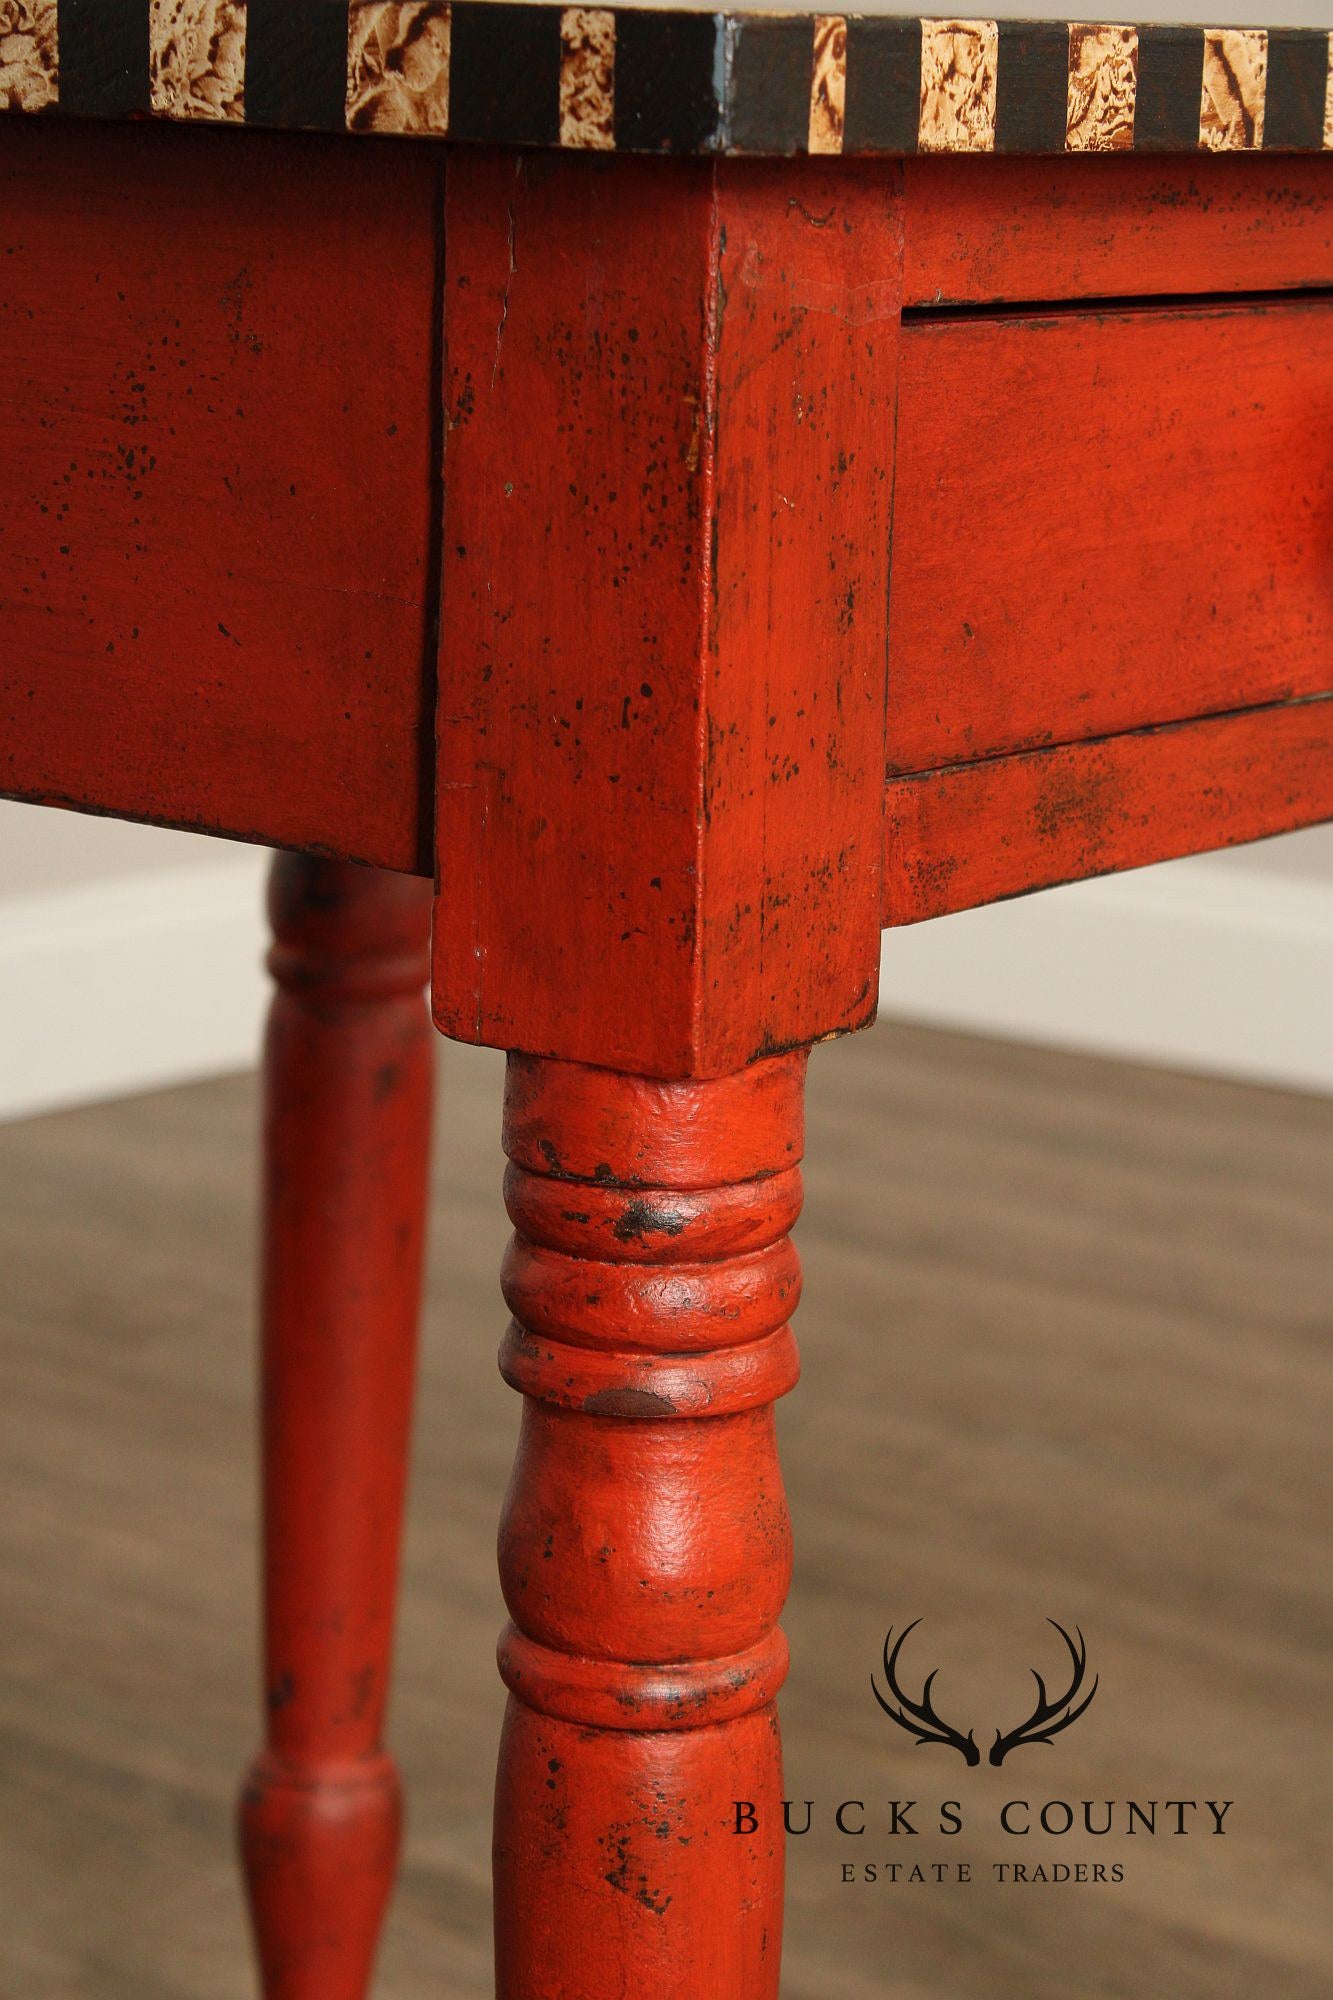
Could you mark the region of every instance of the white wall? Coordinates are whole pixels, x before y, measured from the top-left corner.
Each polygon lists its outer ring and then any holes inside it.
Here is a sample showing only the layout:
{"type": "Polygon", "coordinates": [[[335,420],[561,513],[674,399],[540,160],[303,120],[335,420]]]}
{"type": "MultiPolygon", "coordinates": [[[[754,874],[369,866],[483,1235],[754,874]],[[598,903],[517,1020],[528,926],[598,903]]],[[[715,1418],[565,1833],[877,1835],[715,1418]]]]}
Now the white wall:
{"type": "Polygon", "coordinates": [[[1086,882],[885,934],[881,1013],[981,1032],[1309,1090],[1333,1092],[1333,825],[1243,847],[1086,882]]]}
{"type": "Polygon", "coordinates": [[[262,850],[114,821],[0,801],[0,1118],[9,1118],[246,1066],[254,1060],[264,995],[262,885],[267,856],[262,850]]]}
{"type": "MultiPolygon", "coordinates": [[[[1333,1091],[1333,826],[1245,848],[1067,888],[886,934],[882,1014],[1316,1090],[1333,1091]]],[[[254,1058],[264,1002],[262,892],[267,853],[224,842],[0,802],[0,1119],[247,1066],[254,1058]]]]}

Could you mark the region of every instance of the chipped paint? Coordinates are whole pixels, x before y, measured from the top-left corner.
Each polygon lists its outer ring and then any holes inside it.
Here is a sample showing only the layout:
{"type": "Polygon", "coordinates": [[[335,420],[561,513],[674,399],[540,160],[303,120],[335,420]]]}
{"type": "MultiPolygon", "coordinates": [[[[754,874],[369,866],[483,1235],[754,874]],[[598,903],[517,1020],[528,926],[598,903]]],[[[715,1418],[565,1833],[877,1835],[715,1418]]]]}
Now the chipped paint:
{"type": "Polygon", "coordinates": [[[781,1843],[715,1843],[706,1837],[733,1770],[776,1805],[781,1775],[773,1706],[788,1659],[777,1621],[791,1572],[790,1528],[776,1455],[772,1402],[795,1382],[795,1350],[786,1323],[800,1286],[787,1232],[798,1211],[804,1051],[715,1082],[668,1084],[532,1058],[511,1057],[505,1093],[506,1203],[517,1224],[502,1283],[516,1324],[502,1346],[501,1373],[526,1397],[521,1439],[500,1530],[500,1574],[512,1622],[499,1641],[499,1669],[510,1693],[496,1804],[497,1983],[501,1991],[555,1990],[728,1991],[739,1967],[770,1962],[772,1979],[746,1990],[775,1992],[781,1843]],[[643,1916],[629,1934],[613,1905],[624,1900],[643,1916]],[[644,1190],[628,1201],[614,1187],[633,1177],[644,1190]],[[586,1202],[569,1202],[570,1172],[586,1189],[586,1202]],[[563,1161],[566,1179],[549,1175],[550,1154],[563,1161]],[[660,1381],[682,1382],[685,1394],[660,1392],[660,1381]]]}

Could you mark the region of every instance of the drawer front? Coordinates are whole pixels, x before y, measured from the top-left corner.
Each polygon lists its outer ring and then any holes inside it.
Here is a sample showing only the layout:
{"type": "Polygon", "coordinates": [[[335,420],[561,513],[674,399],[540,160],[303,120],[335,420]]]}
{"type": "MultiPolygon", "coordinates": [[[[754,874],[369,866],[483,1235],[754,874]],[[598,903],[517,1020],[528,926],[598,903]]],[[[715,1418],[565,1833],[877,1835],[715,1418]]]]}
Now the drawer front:
{"type": "Polygon", "coordinates": [[[905,773],[1271,702],[1328,689],[1333,652],[1333,304],[1309,298],[1212,306],[942,316],[907,321],[901,351],[890,619],[889,770],[905,773]]]}
{"type": "Polygon", "coordinates": [[[1333,157],[1236,154],[1210,159],[1205,173],[1193,157],[1089,153],[1053,158],[923,155],[904,162],[904,304],[909,307],[968,303],[1279,291],[1333,285],[1333,157]]]}
{"type": "Polygon", "coordinates": [[[1253,840],[1333,818],[1333,698],[1318,698],[894,778],[887,785],[883,921],[890,926],[911,923],[1065,882],[1253,840]]]}

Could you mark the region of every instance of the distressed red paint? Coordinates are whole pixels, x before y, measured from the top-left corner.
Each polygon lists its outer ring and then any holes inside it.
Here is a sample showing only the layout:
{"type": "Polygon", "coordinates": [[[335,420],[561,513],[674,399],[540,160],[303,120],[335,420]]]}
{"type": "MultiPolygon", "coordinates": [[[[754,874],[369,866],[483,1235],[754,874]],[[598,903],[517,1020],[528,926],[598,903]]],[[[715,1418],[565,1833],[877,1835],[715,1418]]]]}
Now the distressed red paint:
{"type": "Polygon", "coordinates": [[[433,1041],[424,995],[430,893],[425,882],[292,855],[275,862],[270,903],[275,939],[270,963],[277,982],[265,1048],[264,1426],[266,1747],[249,1774],[241,1804],[241,1837],[265,2000],[363,2000],[396,1861],[401,1813],[398,1778],[383,1745],[424,1235],[433,1041]]]}
{"type": "Polygon", "coordinates": [[[1327,425],[1333,368],[1333,312],[1323,300],[943,318],[905,328],[901,355],[892,575],[889,770],[908,772],[1310,694],[1329,687],[1330,521],[1333,517],[1333,442],[1327,425]]]}
{"type": "Polygon", "coordinates": [[[917,308],[944,304],[1278,291],[1327,286],[1333,278],[1333,206],[1327,160],[1253,155],[1186,157],[1089,155],[1050,159],[936,155],[904,161],[904,305],[917,308]]]}
{"type": "MultiPolygon", "coordinates": [[[[1289,699],[1328,688],[1330,159],[763,161],[502,156],[290,137],[41,126],[0,130],[10,259],[0,322],[6,641],[0,656],[0,790],[437,873],[433,1005],[447,1032],[519,1050],[509,1067],[505,1376],[525,1397],[521,1443],[502,1533],[508,1703],[496,1814],[497,1952],[502,2000],[774,2000],[780,1939],[778,1692],[789,1551],[772,1404],[794,1382],[800,1127],[801,1044],[863,1023],[873,1010],[879,927],[1328,815],[1332,703],[1289,699]],[[757,1802],[763,1839],[731,1833],[732,1798],[757,1802]],[[1166,310],[1153,294],[1216,294],[1166,310]]],[[[428,888],[296,859],[275,876],[278,984],[267,1057],[266,1441],[268,1741],[245,1792],[242,1833],[267,2000],[364,2000],[398,1835],[398,1785],[381,1740],[419,1267],[429,1081],[422,985],[428,888]]]]}
{"type": "Polygon", "coordinates": [[[448,168],[446,334],[449,360],[437,839],[444,892],[435,917],[434,1002],[439,1025],[455,1036],[665,1075],[725,1074],[757,1053],[861,1024],[873,1012],[877,962],[889,480],[900,261],[896,168],[862,179],[811,163],[798,200],[778,164],[454,156],[448,168]]]}
{"type": "Polygon", "coordinates": [[[0,520],[5,638],[0,658],[0,793],[430,872],[431,588],[436,163],[422,156],[253,134],[0,121],[5,287],[0,303],[0,520]]]}
{"type": "Polygon", "coordinates": [[[774,1701],[787,1661],[777,1622],[790,1576],[790,1531],[774,1441],[773,1402],[796,1381],[797,1355],[788,1322],[799,1295],[799,1268],[787,1234],[800,1208],[803,1051],[713,1082],[662,1084],[568,1064],[511,1057],[506,1097],[507,1205],[517,1227],[503,1281],[514,1319],[502,1350],[502,1372],[525,1396],[521,1441],[500,1535],[501,1576],[513,1623],[500,1642],[501,1669],[511,1693],[501,1753],[495,1827],[497,1994],[515,2000],[577,1992],[583,2000],[620,2000],[628,1985],[659,2000],[695,2000],[703,1993],[775,2000],[781,1933],[781,1772],[774,1701]],[[763,1800],[762,1834],[734,1834],[732,1800],[763,1800]]]}
{"type": "Polygon", "coordinates": [[[1257,839],[1333,817],[1333,700],[1327,698],[1144,731],[894,779],[887,790],[884,923],[888,926],[914,922],[1052,885],[1257,839]]]}

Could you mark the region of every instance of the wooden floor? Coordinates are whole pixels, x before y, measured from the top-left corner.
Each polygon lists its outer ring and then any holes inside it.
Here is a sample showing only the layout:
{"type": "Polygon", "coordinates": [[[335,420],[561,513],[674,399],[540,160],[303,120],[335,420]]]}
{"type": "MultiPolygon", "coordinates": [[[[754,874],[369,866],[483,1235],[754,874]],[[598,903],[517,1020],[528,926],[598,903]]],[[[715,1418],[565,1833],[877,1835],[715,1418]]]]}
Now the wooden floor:
{"type": "MultiPolygon", "coordinates": [[[[1330,1991],[1330,1785],[1328,1362],[1333,1269],[1333,1109],[1314,1101],[921,1032],[877,1030],[814,1057],[802,1340],[807,1374],[781,1425],[799,1543],[785,1717],[788,1789],[822,1815],[791,1851],[787,2000],[1314,2000],[1330,1991]],[[937,1702],[988,1740],[1025,1712],[1029,1665],[1056,1666],[1048,1617],[1081,1623],[1102,1685],[1089,1714],[1055,1743],[970,1772],[951,1752],[915,1747],[879,1714],[868,1683],[887,1624],[920,1615],[914,1672],[938,1663],[937,1702]],[[993,1815],[1010,1799],[1234,1799],[1226,1836],[1004,1839],[993,1815]],[[843,1861],[972,1862],[972,1884],[843,1884],[843,1861]],[[1120,1861],[1121,1884],[996,1883],[992,1862],[1120,1861]],[[841,1798],[865,1799],[873,1834],[844,1840],[830,1814],[841,1798]],[[918,1839],[884,1833],[891,1798],[920,1801],[918,1839]],[[968,1823],[952,1840],[930,1830],[939,1801],[954,1798],[968,1823]]],[[[0,1130],[0,1994],[7,2000],[239,2000],[251,1990],[242,1910],[231,1864],[230,1796],[254,1737],[251,1080],[239,1078],[0,1130]]],[[[453,1048],[444,1053],[435,1230],[393,1739],[410,1781],[411,1837],[382,1961],[378,2000],[478,2000],[489,1993],[488,1790],[501,1702],[491,1654],[501,1615],[491,1549],[517,1412],[492,1359],[501,1327],[497,1059],[453,1048]]]]}

